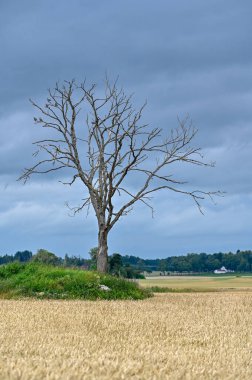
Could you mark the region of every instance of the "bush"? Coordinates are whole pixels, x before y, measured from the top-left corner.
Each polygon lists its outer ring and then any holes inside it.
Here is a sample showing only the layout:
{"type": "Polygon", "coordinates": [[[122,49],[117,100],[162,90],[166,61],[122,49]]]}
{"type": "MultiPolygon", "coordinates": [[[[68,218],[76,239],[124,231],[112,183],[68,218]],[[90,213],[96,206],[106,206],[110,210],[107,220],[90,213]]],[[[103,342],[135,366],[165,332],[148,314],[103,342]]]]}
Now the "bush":
{"type": "Polygon", "coordinates": [[[0,268],[0,279],[5,279],[17,274],[24,269],[24,265],[19,263],[20,262],[14,262],[6,265],[2,265],[0,268]]]}

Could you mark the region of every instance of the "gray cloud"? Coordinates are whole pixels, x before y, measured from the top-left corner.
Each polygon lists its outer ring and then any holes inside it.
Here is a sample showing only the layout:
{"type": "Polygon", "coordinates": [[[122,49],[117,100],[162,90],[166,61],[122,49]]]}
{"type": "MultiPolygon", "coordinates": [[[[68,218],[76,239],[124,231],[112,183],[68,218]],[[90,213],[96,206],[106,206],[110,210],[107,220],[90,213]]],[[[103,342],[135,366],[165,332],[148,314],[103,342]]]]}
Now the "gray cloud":
{"type": "Polygon", "coordinates": [[[80,81],[85,77],[91,82],[102,82],[106,70],[112,78],[118,76],[126,91],[135,93],[134,101],[137,106],[148,100],[143,120],[163,129],[166,134],[177,122],[176,117],[189,113],[199,131],[194,143],[202,147],[207,159],[217,161],[216,169],[203,170],[199,168],[177,168],[179,175],[189,180],[192,187],[207,189],[220,189],[228,192],[224,200],[220,199],[216,207],[206,204],[207,211],[203,220],[189,201],[162,194],[156,197],[157,215],[155,220],[147,219],[146,211],[139,207],[128,219],[123,220],[111,235],[110,242],[112,250],[152,257],[196,250],[200,251],[225,250],[250,247],[249,215],[251,211],[252,74],[251,23],[250,17],[252,6],[250,1],[218,0],[203,2],[199,0],[170,2],[165,0],[151,1],[73,1],[52,2],[48,0],[41,2],[14,0],[0,4],[0,44],[1,48],[0,75],[0,190],[1,194],[0,211],[1,250],[12,252],[24,248],[36,249],[44,245],[60,254],[66,248],[68,252],[84,254],[96,240],[95,221],[81,216],[75,219],[69,218],[63,200],[77,201],[82,197],[80,189],[70,192],[57,185],[58,176],[34,178],[29,186],[24,187],[16,180],[23,167],[31,165],[32,143],[42,133],[32,125],[34,111],[28,101],[30,97],[40,101],[46,98],[46,89],[59,80],[75,78],[80,81]]]}

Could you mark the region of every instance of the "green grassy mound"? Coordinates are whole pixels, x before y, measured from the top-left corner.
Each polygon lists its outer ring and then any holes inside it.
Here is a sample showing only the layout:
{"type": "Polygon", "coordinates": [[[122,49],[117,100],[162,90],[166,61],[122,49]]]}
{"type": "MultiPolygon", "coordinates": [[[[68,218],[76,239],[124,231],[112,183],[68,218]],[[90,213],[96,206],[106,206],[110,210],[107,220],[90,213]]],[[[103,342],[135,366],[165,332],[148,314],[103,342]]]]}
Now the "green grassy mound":
{"type": "Polygon", "coordinates": [[[48,266],[36,263],[21,264],[19,263],[12,263],[0,267],[0,298],[10,298],[33,297],[43,299],[86,299],[90,300],[103,299],[135,299],[133,300],[148,298],[151,294],[150,290],[141,289],[136,283],[109,275],[96,272],[62,268],[60,267],[48,266]],[[107,286],[110,290],[102,290],[101,285],[107,286]]]}

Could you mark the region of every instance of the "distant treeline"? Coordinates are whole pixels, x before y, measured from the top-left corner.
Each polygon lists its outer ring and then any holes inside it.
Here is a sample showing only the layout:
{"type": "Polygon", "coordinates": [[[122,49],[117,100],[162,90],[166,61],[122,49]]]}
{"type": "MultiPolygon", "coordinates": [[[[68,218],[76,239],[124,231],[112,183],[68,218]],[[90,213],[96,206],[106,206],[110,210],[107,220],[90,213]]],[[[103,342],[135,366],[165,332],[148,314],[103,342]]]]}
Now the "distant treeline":
{"type": "MultiPolygon", "coordinates": [[[[173,256],[163,259],[143,259],[139,257],[127,255],[123,256],[117,253],[111,255],[109,260],[111,272],[114,272],[130,277],[142,271],[183,272],[211,272],[223,266],[230,270],[237,272],[252,272],[252,251],[241,251],[239,250],[235,253],[223,253],[221,252],[212,254],[200,253],[191,253],[184,256],[173,256]]],[[[74,256],[70,256],[66,254],[64,258],[58,257],[54,254],[41,249],[34,255],[28,250],[16,252],[14,255],[4,255],[0,256],[0,265],[15,261],[26,262],[31,260],[40,261],[55,265],[62,265],[68,267],[83,267],[83,269],[95,269],[95,256],[97,252],[97,248],[92,248],[89,253],[91,258],[87,259],[74,256]]]]}
{"type": "Polygon", "coordinates": [[[0,256],[0,265],[5,264],[16,261],[22,262],[26,262],[31,260],[32,256],[32,252],[27,250],[23,251],[19,251],[17,252],[13,255],[9,255],[7,254],[0,256]]]}
{"type": "Polygon", "coordinates": [[[132,256],[123,256],[122,259],[124,264],[128,264],[142,270],[149,271],[179,272],[211,272],[224,266],[228,269],[237,272],[252,272],[252,251],[241,251],[239,250],[235,253],[230,252],[228,253],[223,253],[221,252],[212,254],[200,253],[201,254],[193,253],[188,254],[185,256],[173,256],[163,259],[156,259],[150,260],[132,256]]]}
{"type": "Polygon", "coordinates": [[[17,252],[13,255],[9,255],[7,254],[0,256],[0,265],[5,264],[16,261],[23,262],[27,262],[31,260],[39,261],[43,261],[45,263],[55,265],[62,265],[71,267],[72,266],[76,267],[89,266],[91,262],[91,260],[78,257],[74,256],[70,257],[66,254],[64,258],[58,257],[54,254],[45,250],[41,249],[34,255],[31,251],[26,250],[17,252]]]}

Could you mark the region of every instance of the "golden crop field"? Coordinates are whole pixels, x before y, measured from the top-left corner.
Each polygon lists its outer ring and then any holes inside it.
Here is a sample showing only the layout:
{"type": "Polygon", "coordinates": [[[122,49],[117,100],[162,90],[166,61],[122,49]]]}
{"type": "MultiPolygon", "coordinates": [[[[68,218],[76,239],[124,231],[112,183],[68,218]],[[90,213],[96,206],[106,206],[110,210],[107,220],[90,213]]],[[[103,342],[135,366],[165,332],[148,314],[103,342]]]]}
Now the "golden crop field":
{"type": "Polygon", "coordinates": [[[139,280],[140,285],[144,287],[151,287],[153,286],[166,287],[174,289],[183,289],[210,290],[242,290],[246,289],[248,290],[252,290],[252,276],[243,276],[239,277],[235,276],[178,276],[158,276],[156,277],[148,277],[144,280],[139,280]]]}
{"type": "Polygon", "coordinates": [[[212,379],[252,379],[252,293],[240,292],[226,293],[162,294],[143,301],[76,301],[0,300],[0,379],[38,380],[43,379],[99,379],[173,379],[212,379]]]}

